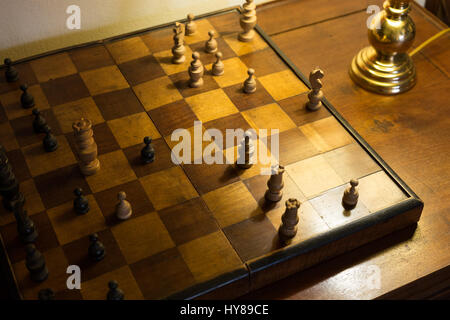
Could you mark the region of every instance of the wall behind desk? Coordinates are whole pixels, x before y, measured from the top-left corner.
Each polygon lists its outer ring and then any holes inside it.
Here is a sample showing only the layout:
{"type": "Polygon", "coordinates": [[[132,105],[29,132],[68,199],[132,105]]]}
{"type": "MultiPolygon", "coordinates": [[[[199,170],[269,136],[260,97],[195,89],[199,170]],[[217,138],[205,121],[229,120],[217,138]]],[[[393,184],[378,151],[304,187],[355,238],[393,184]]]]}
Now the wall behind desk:
{"type": "MultiPolygon", "coordinates": [[[[191,12],[197,15],[243,4],[245,0],[0,0],[0,58],[9,57],[15,60],[58,49],[114,36],[185,18],[187,14],[191,12]],[[65,12],[70,5],[78,5],[81,10],[81,30],[71,30],[66,27],[66,20],[70,15],[65,12]]],[[[273,0],[255,0],[257,4],[268,2],[273,0]]]]}

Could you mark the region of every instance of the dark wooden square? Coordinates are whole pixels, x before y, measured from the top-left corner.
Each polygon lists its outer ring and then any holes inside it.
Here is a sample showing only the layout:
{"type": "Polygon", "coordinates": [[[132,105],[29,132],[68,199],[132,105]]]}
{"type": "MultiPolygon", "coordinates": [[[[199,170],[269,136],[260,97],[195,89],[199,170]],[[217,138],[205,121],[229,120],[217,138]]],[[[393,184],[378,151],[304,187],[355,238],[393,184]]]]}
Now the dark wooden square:
{"type": "Polygon", "coordinates": [[[287,66],[271,48],[266,48],[266,49],[254,52],[241,56],[240,58],[249,68],[253,68],[256,72],[256,77],[260,77],[265,75],[282,71],[288,68],[287,66]]]}
{"type": "Polygon", "coordinates": [[[266,105],[274,102],[274,100],[271,96],[257,79],[257,89],[253,94],[248,94],[243,92],[243,84],[241,83],[227,87],[223,89],[224,91],[238,109],[241,111],[247,110],[252,108],[266,105]]]}
{"type": "Polygon", "coordinates": [[[136,175],[139,178],[156,172],[162,170],[169,168],[175,165],[171,159],[171,151],[163,138],[160,138],[152,141],[152,145],[155,150],[155,159],[153,163],[147,164],[143,163],[141,156],[141,151],[145,145],[143,143],[138,145],[132,146],[125,149],[123,151],[136,175]]]}
{"type": "Polygon", "coordinates": [[[130,85],[136,85],[148,81],[161,77],[165,75],[164,71],[156,59],[153,55],[148,55],[141,58],[135,60],[129,61],[119,65],[119,69],[128,81],[130,85]]]}
{"type": "Polygon", "coordinates": [[[237,31],[241,29],[239,21],[239,13],[235,11],[229,13],[212,16],[207,19],[219,33],[223,36],[236,33],[237,31]]]}
{"type": "Polygon", "coordinates": [[[139,286],[143,294],[145,299],[162,299],[176,292],[178,292],[194,284],[195,280],[192,274],[176,248],[172,248],[132,264],[130,267],[139,286]]]}
{"type": "Polygon", "coordinates": [[[277,231],[273,226],[269,219],[264,216],[266,215],[259,215],[243,221],[225,228],[223,231],[238,254],[243,261],[248,261],[280,248],[280,244],[277,231]]]}
{"type": "Polygon", "coordinates": [[[78,265],[82,272],[81,271],[82,282],[87,281],[103,274],[114,270],[126,264],[126,262],[116,241],[111,231],[108,229],[98,233],[99,241],[102,242],[105,247],[105,256],[103,260],[99,261],[94,261],[89,257],[88,253],[90,242],[89,237],[87,236],[67,244],[62,247],[69,264],[72,265],[78,265]]]}
{"type": "Polygon", "coordinates": [[[234,169],[232,164],[216,164],[210,165],[203,163],[201,164],[184,164],[183,167],[191,181],[196,188],[199,193],[203,194],[234,182],[238,181],[239,179],[237,171],[234,169]]]}
{"type": "MultiPolygon", "coordinates": [[[[33,144],[44,141],[45,134],[36,134],[33,129],[33,125],[32,125],[34,118],[30,110],[30,115],[14,119],[10,121],[11,126],[13,129],[16,139],[21,147],[27,146],[33,144]]],[[[46,120],[47,124],[51,127],[53,135],[57,136],[61,134],[61,130],[57,120],[52,110],[50,109],[41,110],[41,113],[46,120]]]]}
{"type": "Polygon", "coordinates": [[[23,154],[21,150],[18,149],[7,152],[7,156],[10,163],[12,165],[13,171],[17,179],[21,182],[22,182],[30,178],[31,178],[31,174],[27,165],[23,154]]]}
{"type": "Polygon", "coordinates": [[[182,128],[187,129],[194,126],[194,121],[197,121],[198,119],[184,99],[152,110],[148,112],[153,122],[163,136],[167,136],[172,134],[175,129],[182,128]]]}
{"type": "Polygon", "coordinates": [[[306,93],[279,101],[278,103],[283,110],[287,113],[297,126],[299,126],[319,120],[330,116],[330,114],[326,108],[322,107],[315,111],[309,111],[305,106],[308,101],[308,97],[306,93]]]}
{"type": "Polygon", "coordinates": [[[75,49],[70,51],[69,54],[74,64],[79,72],[102,67],[109,66],[115,64],[111,56],[107,50],[103,45],[97,45],[84,48],[75,49]]]}
{"type": "Polygon", "coordinates": [[[166,227],[175,243],[178,245],[188,242],[214,232],[218,230],[219,228],[211,212],[207,208],[205,204],[201,198],[196,198],[180,204],[159,211],[159,215],[166,227]]]}
{"type": "Polygon", "coordinates": [[[41,84],[41,86],[47,98],[50,105],[53,106],[58,105],[88,97],[90,94],[86,86],[81,78],[78,73],[72,75],[52,80],[41,84]]]}
{"type": "Polygon", "coordinates": [[[19,80],[13,83],[9,83],[5,80],[3,69],[0,78],[0,95],[7,92],[14,91],[19,89],[20,85],[25,83],[30,86],[39,83],[37,79],[34,72],[29,63],[21,63],[14,66],[19,73],[19,80]]]}
{"type": "MultiPolygon", "coordinates": [[[[202,41],[194,44],[190,44],[189,46],[193,52],[197,52],[196,51],[200,53],[200,58],[204,66],[206,66],[214,63],[218,59],[215,57],[215,53],[205,53],[205,45],[206,41],[202,41]]],[[[223,54],[222,60],[228,59],[236,56],[236,54],[230,47],[222,37],[216,38],[218,46],[218,53],[219,51],[223,54]]],[[[191,57],[186,57],[189,58],[191,57]]]]}
{"type": "Polygon", "coordinates": [[[165,28],[153,31],[140,36],[141,38],[153,54],[154,53],[169,50],[173,47],[174,44],[172,28],[165,28]]]}
{"type": "Polygon", "coordinates": [[[204,84],[197,88],[191,88],[189,85],[189,81],[190,77],[189,76],[188,71],[183,72],[174,74],[169,76],[172,81],[183,97],[188,97],[192,96],[219,88],[218,84],[214,80],[212,76],[205,69],[205,73],[203,78],[204,84]]]}
{"type": "Polygon", "coordinates": [[[36,187],[40,194],[45,207],[47,209],[55,207],[73,199],[74,197],[73,192],[75,188],[79,187],[83,188],[84,194],[90,194],[91,190],[85,180],[78,166],[79,165],[72,165],[35,177],[34,179],[36,187]]]}
{"type": "Polygon", "coordinates": [[[8,121],[8,118],[6,114],[5,110],[3,106],[0,101],[0,123],[3,123],[8,121]]]}
{"type": "MultiPolygon", "coordinates": [[[[285,166],[298,161],[311,157],[320,153],[302,132],[299,128],[294,128],[289,130],[281,132],[278,137],[279,141],[279,163],[285,166]]],[[[267,139],[267,147],[270,151],[273,139],[275,139],[275,136],[268,136],[267,139]]]]}
{"type": "MultiPolygon", "coordinates": [[[[217,129],[222,133],[223,137],[223,144],[222,149],[226,149],[226,129],[241,129],[245,132],[247,130],[252,128],[240,113],[236,113],[229,116],[210,121],[205,123],[204,126],[207,129],[217,129]]],[[[233,146],[239,145],[240,141],[234,140],[233,146]]]]}
{"type": "Polygon", "coordinates": [[[154,211],[153,206],[147,196],[141,184],[138,180],[135,180],[100,192],[93,194],[105,218],[107,225],[111,226],[121,222],[116,216],[115,208],[118,201],[118,193],[122,191],[126,193],[127,197],[127,201],[129,201],[132,207],[132,215],[129,219],[154,211]]]}
{"type": "Polygon", "coordinates": [[[134,93],[130,88],[126,89],[110,92],[103,94],[94,96],[93,98],[97,106],[101,112],[103,116],[106,121],[115,119],[119,118],[144,111],[143,107],[134,93]]]}
{"type": "MultiPolygon", "coordinates": [[[[57,238],[46,212],[40,212],[42,213],[35,214],[30,217],[33,221],[38,232],[38,238],[35,244],[37,249],[42,252],[44,252],[55,247],[59,246],[57,238]]],[[[11,263],[15,263],[24,260],[26,256],[25,244],[20,241],[17,229],[17,223],[13,222],[0,228],[1,234],[11,260],[11,263]]]]}

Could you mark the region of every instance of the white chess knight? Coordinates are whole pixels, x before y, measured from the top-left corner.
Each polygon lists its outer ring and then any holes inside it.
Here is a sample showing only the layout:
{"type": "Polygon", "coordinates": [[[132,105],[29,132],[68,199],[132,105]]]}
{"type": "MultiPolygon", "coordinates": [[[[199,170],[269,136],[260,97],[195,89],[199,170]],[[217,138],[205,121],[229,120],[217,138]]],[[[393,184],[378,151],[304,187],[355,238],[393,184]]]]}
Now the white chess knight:
{"type": "Polygon", "coordinates": [[[132,213],[132,209],[131,205],[126,199],[126,193],[124,192],[119,192],[118,195],[118,199],[119,201],[116,206],[116,216],[121,220],[125,220],[131,217],[132,213]]]}

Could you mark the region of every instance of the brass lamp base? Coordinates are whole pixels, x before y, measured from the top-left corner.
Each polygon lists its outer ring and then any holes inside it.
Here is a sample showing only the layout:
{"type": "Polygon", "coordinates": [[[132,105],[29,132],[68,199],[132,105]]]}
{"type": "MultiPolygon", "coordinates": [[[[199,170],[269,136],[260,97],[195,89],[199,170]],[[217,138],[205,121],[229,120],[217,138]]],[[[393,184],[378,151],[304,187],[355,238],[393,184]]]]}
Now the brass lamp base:
{"type": "Polygon", "coordinates": [[[383,59],[376,51],[373,47],[366,47],[359,52],[353,59],[349,72],[351,77],[354,82],[365,89],[382,94],[392,95],[404,92],[412,88],[416,82],[416,72],[415,67],[410,57],[407,53],[403,53],[383,59]]]}

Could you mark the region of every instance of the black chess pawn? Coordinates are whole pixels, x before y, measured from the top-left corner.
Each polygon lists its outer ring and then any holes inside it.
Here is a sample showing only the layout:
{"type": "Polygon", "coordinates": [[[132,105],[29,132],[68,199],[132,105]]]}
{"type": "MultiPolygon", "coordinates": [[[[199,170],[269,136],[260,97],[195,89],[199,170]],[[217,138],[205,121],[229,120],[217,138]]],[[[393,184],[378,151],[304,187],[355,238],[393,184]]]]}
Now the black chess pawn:
{"type": "Polygon", "coordinates": [[[34,116],[35,117],[33,121],[33,128],[36,134],[37,133],[44,133],[45,127],[47,124],[46,120],[45,119],[41,114],[40,110],[38,108],[34,108],[32,111],[32,113],[34,116]]]}
{"type": "Polygon", "coordinates": [[[90,210],[89,203],[88,199],[83,195],[83,190],[80,188],[76,188],[74,191],[75,198],[73,202],[73,206],[76,213],[79,214],[85,214],[90,210]]]}
{"type": "Polygon", "coordinates": [[[144,140],[145,146],[142,150],[141,153],[141,157],[144,163],[148,164],[153,162],[155,158],[155,151],[152,145],[151,146],[152,139],[149,137],[145,137],[144,140]]]}
{"type": "Polygon", "coordinates": [[[51,152],[55,151],[58,147],[58,142],[56,138],[51,132],[51,128],[47,125],[44,127],[44,131],[46,135],[44,138],[43,142],[43,146],[46,152],[51,152]]]}
{"type": "Polygon", "coordinates": [[[26,210],[23,209],[23,203],[17,202],[14,207],[14,214],[17,224],[17,229],[19,236],[20,240],[24,243],[31,243],[35,242],[38,236],[38,232],[36,227],[34,223],[28,215],[26,210]]]}
{"type": "Polygon", "coordinates": [[[8,83],[9,82],[14,82],[18,80],[19,78],[17,69],[14,67],[13,67],[11,59],[7,58],[4,61],[5,67],[6,65],[5,77],[8,83]]]}
{"type": "Polygon", "coordinates": [[[117,281],[113,280],[108,283],[109,289],[109,291],[107,295],[107,300],[122,300],[124,299],[124,295],[123,291],[119,288],[118,289],[118,285],[117,281]]]}
{"type": "Polygon", "coordinates": [[[98,236],[97,234],[93,234],[89,236],[90,244],[88,252],[91,259],[95,260],[93,261],[98,261],[102,260],[105,256],[105,248],[103,244],[99,241],[98,236]]]}
{"type": "Polygon", "coordinates": [[[35,245],[29,243],[26,247],[26,266],[30,273],[31,279],[36,282],[41,282],[47,279],[49,273],[45,261],[44,257],[41,252],[36,249],[35,245]]]}
{"type": "Polygon", "coordinates": [[[45,289],[41,289],[38,294],[38,299],[41,301],[47,301],[54,300],[55,294],[53,290],[49,288],[45,289]]]}
{"type": "Polygon", "coordinates": [[[20,88],[23,92],[21,96],[21,104],[23,108],[27,109],[31,108],[35,106],[34,97],[28,91],[28,85],[26,84],[22,84],[20,87],[20,88]]]}

